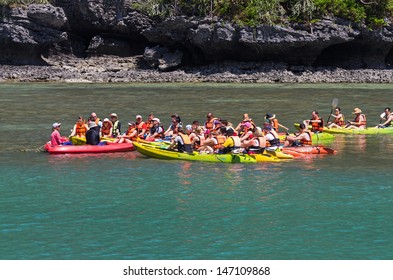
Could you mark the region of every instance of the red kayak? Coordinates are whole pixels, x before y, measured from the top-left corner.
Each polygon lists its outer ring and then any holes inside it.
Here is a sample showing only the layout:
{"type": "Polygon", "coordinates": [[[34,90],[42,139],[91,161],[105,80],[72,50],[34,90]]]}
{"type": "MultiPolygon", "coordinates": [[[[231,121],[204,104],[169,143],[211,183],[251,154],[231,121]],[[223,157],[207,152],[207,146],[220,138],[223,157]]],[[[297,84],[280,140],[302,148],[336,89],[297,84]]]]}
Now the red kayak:
{"type": "Polygon", "coordinates": [[[319,146],[300,146],[298,147],[283,147],[282,150],[285,153],[290,154],[296,157],[300,157],[305,155],[314,154],[335,154],[336,150],[327,147],[319,146]]]}
{"type": "Polygon", "coordinates": [[[106,153],[123,152],[134,151],[135,149],[132,143],[114,143],[108,142],[104,145],[87,145],[89,144],[81,145],[67,145],[51,146],[49,141],[44,147],[45,150],[52,154],[65,154],[72,153],[70,154],[93,153],[106,153]]]}

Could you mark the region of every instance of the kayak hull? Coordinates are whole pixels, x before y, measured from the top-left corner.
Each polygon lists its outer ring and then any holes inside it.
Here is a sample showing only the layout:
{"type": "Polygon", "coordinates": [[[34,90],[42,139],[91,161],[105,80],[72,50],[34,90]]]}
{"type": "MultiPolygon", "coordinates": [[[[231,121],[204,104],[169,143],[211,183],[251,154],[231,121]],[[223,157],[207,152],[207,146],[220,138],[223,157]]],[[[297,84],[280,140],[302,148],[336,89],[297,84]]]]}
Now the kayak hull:
{"type": "Polygon", "coordinates": [[[92,153],[96,154],[97,153],[108,153],[123,152],[127,152],[135,150],[133,143],[108,143],[105,145],[66,145],[52,146],[48,142],[44,147],[45,150],[51,154],[73,154],[92,153]]]}
{"type": "Polygon", "coordinates": [[[336,150],[327,147],[319,146],[300,146],[298,147],[283,147],[282,150],[285,153],[291,154],[296,157],[299,154],[327,154],[335,154],[336,152],[336,150]]]}
{"type": "Polygon", "coordinates": [[[159,146],[135,142],[134,141],[134,146],[137,151],[146,156],[159,159],[172,160],[181,160],[194,161],[211,162],[234,163],[256,163],[257,161],[255,158],[248,155],[224,154],[199,154],[198,152],[188,153],[183,153],[164,149],[160,149],[159,146]]]}

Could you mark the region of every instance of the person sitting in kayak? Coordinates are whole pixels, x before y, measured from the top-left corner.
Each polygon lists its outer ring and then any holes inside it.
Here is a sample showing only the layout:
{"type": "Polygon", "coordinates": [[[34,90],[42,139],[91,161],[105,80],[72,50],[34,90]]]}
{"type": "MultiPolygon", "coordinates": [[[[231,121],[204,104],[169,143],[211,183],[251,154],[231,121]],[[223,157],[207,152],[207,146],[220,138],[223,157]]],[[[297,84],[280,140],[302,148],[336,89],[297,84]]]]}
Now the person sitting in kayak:
{"type": "Polygon", "coordinates": [[[279,127],[281,127],[285,129],[286,131],[290,130],[288,128],[280,124],[275,114],[268,113],[267,112],[265,116],[266,124],[267,124],[271,126],[276,132],[279,132],[279,127]]]}
{"type": "Polygon", "coordinates": [[[121,122],[120,122],[116,113],[111,113],[110,118],[112,125],[112,136],[110,137],[116,138],[119,134],[120,136],[121,128],[121,122]]]}
{"type": "Polygon", "coordinates": [[[107,138],[112,137],[113,127],[112,122],[107,118],[105,118],[102,124],[102,126],[100,130],[100,135],[101,137],[105,137],[107,138]]]}
{"type": "Polygon", "coordinates": [[[329,123],[327,127],[330,128],[341,128],[345,126],[345,120],[344,116],[341,112],[341,111],[340,107],[336,107],[334,110],[334,114],[331,114],[331,115],[334,119],[332,123],[329,123]]]}
{"type": "Polygon", "coordinates": [[[51,138],[50,140],[51,146],[56,146],[65,144],[65,143],[69,140],[64,137],[61,137],[60,132],[59,133],[60,129],[61,123],[59,123],[55,122],[54,124],[53,122],[52,129],[51,138]]]}
{"type": "Polygon", "coordinates": [[[231,128],[228,129],[227,128],[225,134],[227,138],[223,144],[223,148],[220,148],[218,152],[219,153],[223,154],[228,153],[239,153],[241,148],[241,142],[239,136],[237,136],[235,135],[235,131],[231,128]]]}
{"type": "Polygon", "coordinates": [[[285,141],[284,146],[311,146],[312,144],[312,137],[310,132],[307,128],[307,126],[303,123],[302,123],[299,125],[300,131],[301,132],[294,136],[287,136],[285,141]]]}
{"type": "Polygon", "coordinates": [[[261,130],[255,128],[253,133],[252,135],[252,139],[243,141],[241,145],[241,147],[245,148],[245,153],[252,154],[260,154],[264,152],[266,145],[266,139],[261,130]]]}
{"type": "Polygon", "coordinates": [[[189,136],[183,131],[182,127],[179,126],[175,129],[177,130],[177,134],[173,140],[172,144],[170,145],[169,149],[174,149],[172,148],[177,147],[177,151],[180,152],[192,153],[193,151],[192,145],[189,136]]]}
{"type": "Polygon", "coordinates": [[[366,123],[367,123],[365,114],[363,114],[361,109],[359,108],[354,108],[354,112],[353,110],[352,114],[356,115],[354,121],[349,121],[345,127],[345,128],[352,129],[362,129],[366,128],[366,123]]]}
{"type": "Polygon", "coordinates": [[[240,141],[242,142],[246,140],[249,140],[253,138],[253,132],[256,128],[249,122],[246,122],[240,126],[239,133],[240,141]]]}
{"type": "Polygon", "coordinates": [[[119,136],[117,138],[114,142],[115,143],[125,143],[123,142],[129,143],[133,143],[131,142],[137,139],[137,131],[135,122],[131,122],[127,124],[129,125],[129,126],[126,132],[119,136]]]}
{"type": "Polygon", "coordinates": [[[280,140],[278,135],[276,131],[269,125],[265,125],[263,128],[263,135],[264,133],[267,144],[269,150],[275,150],[281,146],[280,140]]]}
{"type": "Polygon", "coordinates": [[[86,144],[94,145],[98,145],[100,142],[100,126],[98,125],[93,121],[90,121],[88,125],[89,129],[86,134],[86,144]]]}
{"type": "Polygon", "coordinates": [[[318,112],[314,110],[313,112],[312,110],[312,116],[310,120],[305,120],[304,123],[306,126],[311,125],[311,131],[315,133],[322,132],[323,130],[324,123],[322,118],[320,117],[319,116],[318,112]]]}
{"type": "Polygon", "coordinates": [[[71,136],[84,137],[82,138],[86,137],[86,133],[88,129],[88,127],[84,120],[82,116],[79,116],[76,122],[70,135],[71,138],[71,136]]]}
{"type": "Polygon", "coordinates": [[[393,113],[391,113],[391,109],[388,107],[386,107],[384,111],[385,112],[381,114],[381,123],[376,127],[381,128],[391,127],[392,125],[393,117],[393,113]]]}
{"type": "Polygon", "coordinates": [[[154,141],[157,139],[162,139],[165,137],[164,134],[164,128],[161,124],[160,121],[161,120],[157,118],[153,118],[153,126],[151,127],[149,132],[145,139],[148,141],[154,141]]]}
{"type": "Polygon", "coordinates": [[[142,120],[142,116],[140,115],[136,115],[136,126],[138,131],[138,135],[137,136],[142,139],[146,139],[145,138],[147,131],[147,127],[146,123],[142,120]]]}
{"type": "Polygon", "coordinates": [[[210,131],[214,131],[215,129],[216,123],[215,125],[214,121],[219,120],[218,118],[214,117],[213,113],[209,112],[206,117],[206,120],[204,124],[204,128],[205,130],[209,129],[210,131]]]}

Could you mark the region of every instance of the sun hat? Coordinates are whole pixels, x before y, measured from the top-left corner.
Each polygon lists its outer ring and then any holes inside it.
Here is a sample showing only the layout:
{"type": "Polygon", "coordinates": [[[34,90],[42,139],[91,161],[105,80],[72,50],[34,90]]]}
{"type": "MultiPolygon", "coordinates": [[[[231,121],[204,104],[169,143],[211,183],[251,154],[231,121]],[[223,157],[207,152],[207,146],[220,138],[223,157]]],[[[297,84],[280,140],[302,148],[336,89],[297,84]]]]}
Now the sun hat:
{"type": "Polygon", "coordinates": [[[265,117],[266,119],[270,120],[275,118],[275,114],[267,113],[265,117]]]}
{"type": "Polygon", "coordinates": [[[359,108],[354,108],[354,112],[353,110],[352,114],[358,114],[362,113],[362,110],[359,108]]]}
{"type": "Polygon", "coordinates": [[[59,123],[55,122],[54,124],[53,122],[52,128],[56,128],[62,125],[60,124],[62,123],[59,123]]]}
{"type": "Polygon", "coordinates": [[[108,122],[112,125],[112,122],[107,118],[106,117],[103,121],[103,123],[108,122]]]}
{"type": "Polygon", "coordinates": [[[116,113],[113,113],[109,115],[112,117],[116,117],[117,118],[118,117],[116,113]]]}
{"type": "Polygon", "coordinates": [[[97,124],[94,122],[89,122],[88,127],[90,128],[88,129],[95,127],[97,127],[97,124]]]}
{"type": "Polygon", "coordinates": [[[153,121],[158,121],[156,122],[160,123],[160,119],[158,118],[153,118],[153,121]]]}
{"type": "Polygon", "coordinates": [[[141,118],[143,117],[140,115],[136,115],[136,119],[141,118]]]}

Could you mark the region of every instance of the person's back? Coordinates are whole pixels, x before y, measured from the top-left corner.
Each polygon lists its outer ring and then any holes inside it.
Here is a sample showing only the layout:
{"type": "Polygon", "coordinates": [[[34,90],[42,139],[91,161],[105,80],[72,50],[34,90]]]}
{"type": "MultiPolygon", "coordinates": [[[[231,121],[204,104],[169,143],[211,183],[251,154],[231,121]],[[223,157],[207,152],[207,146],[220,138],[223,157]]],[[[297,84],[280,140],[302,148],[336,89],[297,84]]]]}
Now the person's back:
{"type": "Polygon", "coordinates": [[[90,122],[89,125],[89,129],[86,133],[86,144],[94,145],[98,145],[100,142],[100,127],[93,122],[90,122]]]}

